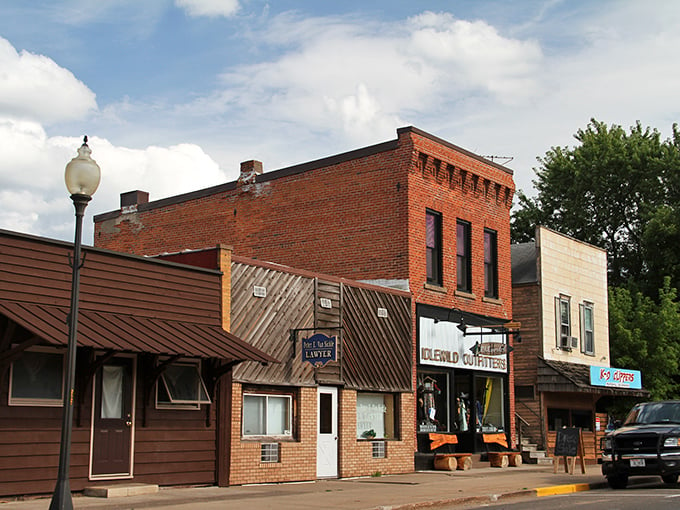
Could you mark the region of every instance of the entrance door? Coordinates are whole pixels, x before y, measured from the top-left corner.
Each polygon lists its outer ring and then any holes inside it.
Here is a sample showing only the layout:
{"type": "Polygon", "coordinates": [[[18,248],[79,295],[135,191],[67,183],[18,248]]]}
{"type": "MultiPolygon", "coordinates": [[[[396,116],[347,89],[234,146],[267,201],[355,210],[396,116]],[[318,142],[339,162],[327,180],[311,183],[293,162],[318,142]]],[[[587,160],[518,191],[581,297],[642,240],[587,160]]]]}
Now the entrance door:
{"type": "Polygon", "coordinates": [[[338,395],[337,388],[331,387],[318,387],[318,416],[317,461],[317,478],[330,478],[338,476],[338,426],[337,411],[338,407],[337,402],[338,395]]]}
{"type": "Polygon", "coordinates": [[[118,357],[112,359],[99,368],[95,376],[91,454],[91,474],[93,478],[128,478],[132,476],[132,471],[134,388],[134,358],[126,357],[118,357]]]}

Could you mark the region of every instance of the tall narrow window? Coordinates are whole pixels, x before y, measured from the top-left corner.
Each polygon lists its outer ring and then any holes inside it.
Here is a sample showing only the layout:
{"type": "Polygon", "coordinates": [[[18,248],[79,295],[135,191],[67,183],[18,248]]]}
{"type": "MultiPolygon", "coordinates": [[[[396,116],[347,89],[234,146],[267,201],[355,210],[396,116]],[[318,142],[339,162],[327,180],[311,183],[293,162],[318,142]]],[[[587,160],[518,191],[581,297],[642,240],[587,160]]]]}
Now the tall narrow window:
{"type": "Polygon", "coordinates": [[[441,214],[428,210],[426,212],[426,261],[427,283],[438,285],[442,285],[442,225],[441,214]]]}
{"type": "Polygon", "coordinates": [[[593,307],[593,303],[585,302],[580,305],[581,325],[581,331],[582,335],[581,342],[581,349],[584,354],[594,355],[594,328],[593,307]]]}
{"type": "Polygon", "coordinates": [[[457,224],[456,240],[457,246],[457,290],[465,292],[472,292],[471,283],[471,228],[469,223],[458,219],[457,224]]]}
{"type": "Polygon", "coordinates": [[[498,297],[498,270],[497,247],[497,236],[496,232],[485,228],[484,235],[484,278],[485,286],[484,293],[485,297],[496,298],[498,297]]]}
{"type": "Polygon", "coordinates": [[[557,340],[557,347],[567,350],[571,350],[571,332],[570,309],[570,298],[567,296],[561,295],[555,297],[556,334],[557,340]]]}

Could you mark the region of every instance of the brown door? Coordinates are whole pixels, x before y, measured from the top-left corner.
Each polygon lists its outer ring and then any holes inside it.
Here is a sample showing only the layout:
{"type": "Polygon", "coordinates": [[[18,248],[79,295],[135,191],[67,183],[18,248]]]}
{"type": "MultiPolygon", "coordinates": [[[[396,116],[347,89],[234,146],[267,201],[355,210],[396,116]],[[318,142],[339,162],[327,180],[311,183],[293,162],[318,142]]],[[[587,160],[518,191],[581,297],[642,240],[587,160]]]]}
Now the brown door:
{"type": "Polygon", "coordinates": [[[133,432],[134,358],[121,357],[110,360],[98,370],[95,379],[94,411],[92,445],[92,476],[126,477],[132,475],[132,467],[131,463],[133,432]]]}

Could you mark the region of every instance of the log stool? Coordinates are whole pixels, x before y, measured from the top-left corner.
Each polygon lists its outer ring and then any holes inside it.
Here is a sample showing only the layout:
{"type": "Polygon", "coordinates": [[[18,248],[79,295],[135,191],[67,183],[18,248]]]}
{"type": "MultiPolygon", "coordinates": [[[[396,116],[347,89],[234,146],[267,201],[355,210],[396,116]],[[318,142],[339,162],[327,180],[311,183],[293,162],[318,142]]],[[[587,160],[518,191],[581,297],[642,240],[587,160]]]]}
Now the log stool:
{"type": "Polygon", "coordinates": [[[435,469],[440,470],[446,470],[450,471],[457,470],[469,470],[472,466],[472,453],[455,453],[453,454],[435,454],[434,465],[435,469]]]}
{"type": "Polygon", "coordinates": [[[513,467],[517,467],[522,465],[522,458],[521,453],[517,452],[489,452],[488,457],[491,467],[498,467],[502,468],[510,466],[513,467]]]}

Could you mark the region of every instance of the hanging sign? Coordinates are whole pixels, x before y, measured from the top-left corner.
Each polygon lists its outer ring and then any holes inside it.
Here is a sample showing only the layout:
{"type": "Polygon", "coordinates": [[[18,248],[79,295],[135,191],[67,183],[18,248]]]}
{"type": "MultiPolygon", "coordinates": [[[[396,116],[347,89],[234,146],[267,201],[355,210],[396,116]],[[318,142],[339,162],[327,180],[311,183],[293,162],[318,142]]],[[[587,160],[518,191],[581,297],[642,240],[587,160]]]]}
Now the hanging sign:
{"type": "Polygon", "coordinates": [[[307,362],[318,368],[322,367],[331,361],[337,361],[337,342],[335,336],[329,337],[321,333],[317,333],[309,338],[302,338],[302,363],[307,362]]]}

